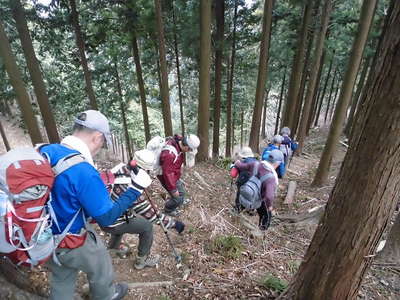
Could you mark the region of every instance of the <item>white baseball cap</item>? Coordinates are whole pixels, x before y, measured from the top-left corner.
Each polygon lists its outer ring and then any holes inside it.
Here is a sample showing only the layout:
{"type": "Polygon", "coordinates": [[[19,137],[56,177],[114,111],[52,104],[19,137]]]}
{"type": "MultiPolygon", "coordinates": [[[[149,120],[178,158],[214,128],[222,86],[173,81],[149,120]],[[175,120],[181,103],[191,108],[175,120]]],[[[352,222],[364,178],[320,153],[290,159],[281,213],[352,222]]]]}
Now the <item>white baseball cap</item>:
{"type": "Polygon", "coordinates": [[[112,144],[111,140],[111,136],[109,124],[108,119],[100,112],[96,110],[88,110],[79,114],[77,118],[76,118],[74,122],[87,128],[101,132],[104,136],[107,142],[107,144],[111,145],[112,144]]]}

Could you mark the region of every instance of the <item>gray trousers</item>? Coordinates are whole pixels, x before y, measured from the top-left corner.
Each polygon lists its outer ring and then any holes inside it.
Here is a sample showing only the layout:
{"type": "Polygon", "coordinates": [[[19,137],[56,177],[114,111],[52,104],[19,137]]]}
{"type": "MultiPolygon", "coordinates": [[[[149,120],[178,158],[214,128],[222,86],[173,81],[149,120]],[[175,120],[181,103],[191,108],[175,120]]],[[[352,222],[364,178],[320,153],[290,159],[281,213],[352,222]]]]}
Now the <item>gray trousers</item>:
{"type": "Polygon", "coordinates": [[[106,233],[111,233],[111,238],[107,248],[114,249],[118,249],[121,242],[124,233],[139,234],[139,238],[138,253],[139,256],[145,256],[149,254],[153,241],[153,224],[146,219],[140,216],[135,216],[128,219],[130,221],[121,224],[114,227],[108,227],[102,228],[106,233]]]}
{"type": "Polygon", "coordinates": [[[55,300],[72,300],[74,297],[75,284],[79,270],[87,274],[90,289],[91,299],[96,300],[107,300],[111,299],[115,291],[113,283],[114,276],[111,258],[104,244],[98,235],[91,229],[89,229],[85,242],[81,247],[73,249],[57,249],[56,254],[61,266],[55,263],[51,257],[47,264],[51,272],[50,277],[50,299],[55,300]]]}
{"type": "Polygon", "coordinates": [[[179,197],[175,197],[171,195],[171,198],[168,199],[165,204],[165,208],[164,209],[166,213],[169,213],[173,211],[183,204],[184,199],[185,195],[185,190],[183,184],[181,180],[179,180],[176,182],[176,186],[179,193],[179,197]]]}

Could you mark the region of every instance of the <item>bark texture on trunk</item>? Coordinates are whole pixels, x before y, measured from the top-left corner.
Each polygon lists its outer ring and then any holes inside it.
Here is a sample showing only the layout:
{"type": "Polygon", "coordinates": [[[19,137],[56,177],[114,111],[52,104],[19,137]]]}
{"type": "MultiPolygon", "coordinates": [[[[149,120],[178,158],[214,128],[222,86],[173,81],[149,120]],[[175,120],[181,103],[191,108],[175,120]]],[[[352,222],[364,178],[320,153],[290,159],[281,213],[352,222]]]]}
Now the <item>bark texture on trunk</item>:
{"type": "Polygon", "coordinates": [[[59,143],[60,141],[55,120],[49,104],[49,100],[38,61],[36,57],[31,38],[29,32],[24,11],[22,6],[19,0],[10,0],[13,16],[16,22],[16,25],[21,42],[22,47],[34,89],[36,97],[43,119],[44,124],[50,143],[59,143]]]}
{"type": "Polygon", "coordinates": [[[216,34],[215,67],[215,86],[214,91],[215,95],[214,102],[213,127],[213,147],[212,154],[214,159],[218,158],[219,154],[219,144],[220,128],[221,106],[222,75],[222,63],[223,53],[224,31],[224,13],[225,7],[224,0],[216,0],[215,3],[216,34]]]}
{"type": "Polygon", "coordinates": [[[399,134],[400,122],[400,77],[398,72],[400,65],[400,1],[393,0],[388,12],[389,23],[386,30],[374,76],[365,95],[365,106],[360,115],[361,119],[355,129],[354,141],[348,150],[322,219],[320,223],[299,269],[288,289],[279,299],[306,299],[310,300],[329,299],[356,299],[364,276],[373,258],[375,250],[395,208],[400,195],[400,177],[395,175],[400,173],[400,138],[399,134]]]}
{"type": "Polygon", "coordinates": [[[13,53],[8,39],[5,32],[4,27],[2,22],[0,20],[0,55],[3,59],[3,61],[6,70],[9,76],[11,85],[12,85],[17,97],[16,97],[21,111],[22,117],[24,121],[33,145],[44,142],[31,105],[29,96],[27,92],[20,72],[16,63],[16,59],[13,53]]]}
{"type": "Polygon", "coordinates": [[[199,94],[198,117],[198,135],[201,141],[197,156],[198,161],[203,161],[209,158],[208,152],[209,144],[209,126],[210,112],[209,108],[210,102],[210,64],[211,42],[211,6],[212,0],[202,0],[200,4],[200,69],[199,94]]]}

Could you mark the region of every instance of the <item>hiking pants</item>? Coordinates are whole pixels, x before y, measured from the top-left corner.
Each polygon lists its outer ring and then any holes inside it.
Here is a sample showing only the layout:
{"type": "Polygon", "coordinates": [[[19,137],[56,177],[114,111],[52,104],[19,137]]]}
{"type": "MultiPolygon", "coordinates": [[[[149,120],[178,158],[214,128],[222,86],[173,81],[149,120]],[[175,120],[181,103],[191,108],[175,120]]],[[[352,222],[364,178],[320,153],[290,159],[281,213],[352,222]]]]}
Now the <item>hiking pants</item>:
{"type": "Polygon", "coordinates": [[[259,216],[259,226],[261,230],[267,230],[270,225],[270,224],[272,217],[272,213],[266,208],[264,203],[262,203],[261,207],[257,209],[257,212],[259,216]]]}
{"type": "Polygon", "coordinates": [[[170,213],[183,204],[184,199],[185,195],[185,190],[183,184],[181,180],[179,180],[176,182],[176,186],[179,193],[179,197],[175,197],[171,195],[171,198],[166,201],[165,205],[165,209],[164,209],[166,213],[170,213]]]}
{"type": "Polygon", "coordinates": [[[70,300],[74,299],[74,293],[77,276],[79,271],[83,271],[87,275],[90,289],[91,299],[102,300],[110,300],[115,293],[113,282],[114,276],[111,258],[103,242],[93,229],[92,230],[89,226],[85,242],[82,246],[74,249],[57,248],[56,255],[61,265],[56,264],[52,257],[47,264],[51,272],[50,277],[50,300],[70,300]]]}
{"type": "Polygon", "coordinates": [[[139,256],[147,256],[150,252],[152,246],[153,240],[153,224],[146,219],[140,216],[133,216],[128,219],[128,221],[114,227],[110,227],[102,228],[106,233],[111,233],[111,238],[108,245],[108,249],[118,249],[120,245],[124,233],[139,234],[139,238],[138,253],[139,256]]]}

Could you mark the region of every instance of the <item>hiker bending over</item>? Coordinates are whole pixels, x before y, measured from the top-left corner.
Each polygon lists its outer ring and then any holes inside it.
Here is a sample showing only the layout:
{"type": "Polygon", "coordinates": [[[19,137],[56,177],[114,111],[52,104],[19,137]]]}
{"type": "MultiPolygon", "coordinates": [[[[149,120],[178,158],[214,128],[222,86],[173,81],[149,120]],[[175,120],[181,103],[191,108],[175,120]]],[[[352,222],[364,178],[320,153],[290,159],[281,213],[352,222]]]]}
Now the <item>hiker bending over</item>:
{"type": "MultiPolygon", "coordinates": [[[[236,212],[240,212],[245,208],[240,204],[239,199],[239,195],[240,187],[245,183],[246,183],[251,176],[251,172],[245,171],[239,172],[239,170],[235,167],[234,163],[231,168],[230,174],[232,178],[234,178],[238,177],[236,181],[237,189],[237,191],[235,201],[235,206],[234,208],[236,212]]],[[[243,147],[239,153],[238,154],[239,160],[245,163],[257,161],[257,160],[250,147],[243,147]]]]}
{"type": "MultiPolygon", "coordinates": [[[[101,227],[104,231],[111,234],[111,238],[108,245],[108,249],[113,249],[120,254],[125,254],[130,250],[127,247],[121,248],[121,241],[125,233],[135,234],[139,234],[138,256],[133,266],[137,269],[142,269],[145,267],[153,267],[158,263],[160,256],[156,255],[152,257],[149,255],[153,241],[153,223],[159,224],[162,221],[166,229],[173,228],[180,234],[184,229],[184,223],[174,220],[170,217],[163,214],[157,215],[156,208],[143,195],[122,215],[121,215],[113,225],[106,227],[101,227]]],[[[118,201],[118,199],[125,191],[128,188],[130,180],[130,172],[124,164],[119,164],[110,171],[101,173],[101,177],[109,190],[111,197],[114,201],[118,201]]],[[[153,166],[155,158],[153,151],[145,150],[136,151],[134,155],[133,161],[138,168],[149,171],[153,170],[153,166]]]]}
{"type": "Polygon", "coordinates": [[[184,153],[190,151],[197,152],[197,149],[200,144],[199,138],[195,134],[190,134],[182,138],[180,135],[174,135],[174,137],[167,140],[165,145],[162,150],[159,159],[159,163],[161,167],[162,174],[157,176],[163,187],[168,191],[170,198],[166,201],[164,211],[167,215],[176,216],[179,214],[176,209],[184,203],[185,191],[182,181],[180,180],[181,176],[181,168],[185,157],[184,153]]]}
{"type": "MultiPolygon", "coordinates": [[[[271,151],[274,150],[280,150],[281,145],[284,139],[281,135],[276,135],[272,138],[272,142],[268,144],[268,145],[264,150],[262,154],[262,160],[264,161],[268,161],[268,157],[271,151]]],[[[285,173],[285,164],[283,161],[276,170],[278,177],[279,178],[283,178],[283,177],[285,173]]]]}
{"type": "MultiPolygon", "coordinates": [[[[272,218],[273,202],[276,195],[277,188],[278,184],[278,178],[275,169],[279,166],[280,162],[277,161],[283,159],[283,154],[278,150],[271,151],[270,156],[277,156],[281,155],[281,158],[269,159],[272,161],[276,161],[271,163],[267,161],[260,162],[257,160],[248,161],[248,162],[237,160],[233,166],[239,171],[239,178],[241,173],[246,173],[251,174],[255,176],[259,179],[260,183],[260,187],[261,205],[257,208],[257,212],[259,216],[259,226],[261,230],[266,230],[269,226],[272,218]]],[[[242,205],[241,194],[243,189],[239,189],[239,201],[242,205]]]]}
{"type": "Polygon", "coordinates": [[[63,300],[69,300],[74,298],[75,282],[79,271],[83,271],[87,275],[92,299],[102,300],[117,299],[122,299],[127,292],[127,285],[123,283],[113,284],[114,276],[111,258],[103,242],[87,221],[90,217],[101,226],[108,226],[114,223],[119,216],[138,198],[145,188],[151,184],[151,179],[145,171],[141,170],[137,175],[131,174],[132,183],[116,202],[112,201],[103,182],[93,163],[93,158],[106,142],[111,144],[111,135],[107,118],[98,111],[89,110],[80,114],[75,121],[72,135],[65,137],[60,144],[47,145],[40,148],[41,153],[47,158],[53,168],[61,159],[77,154],[83,155],[86,160],[71,167],[56,177],[52,191],[52,205],[58,222],[52,226],[53,234],[59,234],[76,215],[68,234],[62,241],[55,253],[56,259],[51,258],[48,264],[51,272],[50,285],[50,299],[63,300]]]}

